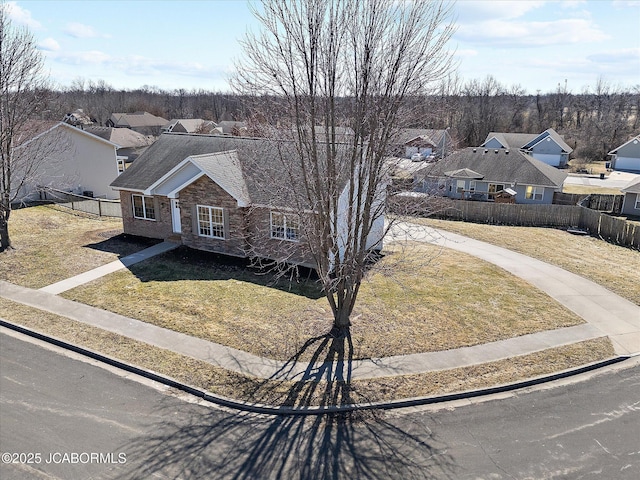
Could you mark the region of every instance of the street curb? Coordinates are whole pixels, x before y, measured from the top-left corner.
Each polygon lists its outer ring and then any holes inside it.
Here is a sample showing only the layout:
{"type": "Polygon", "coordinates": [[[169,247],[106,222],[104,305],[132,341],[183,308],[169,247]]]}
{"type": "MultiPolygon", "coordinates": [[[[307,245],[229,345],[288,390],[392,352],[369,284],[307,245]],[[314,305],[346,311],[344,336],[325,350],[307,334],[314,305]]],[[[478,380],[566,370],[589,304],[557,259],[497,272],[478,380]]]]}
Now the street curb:
{"type": "Polygon", "coordinates": [[[109,357],[99,353],[64,341],[9,322],[0,317],[0,326],[4,327],[17,332],[87,357],[179,390],[214,404],[250,413],[273,415],[304,416],[351,412],[369,410],[387,410],[436,404],[458,400],[470,399],[498,393],[503,393],[534,386],[566,378],[612,365],[626,360],[633,357],[628,355],[615,357],[576,368],[536,378],[499,386],[432,397],[420,397],[384,402],[379,402],[326,407],[280,407],[249,403],[222,397],[182,383],[169,377],[109,357]]]}

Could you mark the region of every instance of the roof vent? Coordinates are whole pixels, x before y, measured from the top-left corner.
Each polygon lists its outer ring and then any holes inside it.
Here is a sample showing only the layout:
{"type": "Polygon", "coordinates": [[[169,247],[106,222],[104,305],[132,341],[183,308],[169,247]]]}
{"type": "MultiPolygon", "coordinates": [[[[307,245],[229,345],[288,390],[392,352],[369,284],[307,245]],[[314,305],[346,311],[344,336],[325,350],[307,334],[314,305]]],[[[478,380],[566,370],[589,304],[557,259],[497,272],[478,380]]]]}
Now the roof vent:
{"type": "Polygon", "coordinates": [[[485,154],[488,153],[488,149],[485,149],[484,152],[485,154]]]}
{"type": "Polygon", "coordinates": [[[473,148],[473,153],[476,153],[477,151],[477,149],[475,148],[473,148]]]}
{"type": "Polygon", "coordinates": [[[509,149],[505,150],[505,154],[508,155],[509,154],[509,150],[507,150],[509,149]]]}
{"type": "Polygon", "coordinates": [[[497,149],[493,151],[495,152],[493,153],[498,154],[498,150],[497,149]]]}

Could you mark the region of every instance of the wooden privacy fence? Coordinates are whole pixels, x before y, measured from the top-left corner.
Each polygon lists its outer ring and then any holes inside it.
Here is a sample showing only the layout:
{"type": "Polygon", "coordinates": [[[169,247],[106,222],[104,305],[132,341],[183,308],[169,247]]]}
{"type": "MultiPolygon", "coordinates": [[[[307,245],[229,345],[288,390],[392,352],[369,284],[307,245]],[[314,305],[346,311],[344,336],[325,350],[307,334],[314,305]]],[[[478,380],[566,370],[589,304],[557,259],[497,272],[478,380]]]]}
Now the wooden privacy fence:
{"type": "Polygon", "coordinates": [[[406,213],[454,220],[501,225],[548,227],[565,228],[575,228],[587,231],[591,235],[618,245],[640,249],[640,225],[580,206],[562,205],[501,204],[488,202],[478,202],[448,199],[444,203],[442,198],[433,198],[438,205],[430,208],[425,198],[417,199],[406,197],[400,201],[393,199],[389,205],[389,211],[402,215],[406,213]]]}

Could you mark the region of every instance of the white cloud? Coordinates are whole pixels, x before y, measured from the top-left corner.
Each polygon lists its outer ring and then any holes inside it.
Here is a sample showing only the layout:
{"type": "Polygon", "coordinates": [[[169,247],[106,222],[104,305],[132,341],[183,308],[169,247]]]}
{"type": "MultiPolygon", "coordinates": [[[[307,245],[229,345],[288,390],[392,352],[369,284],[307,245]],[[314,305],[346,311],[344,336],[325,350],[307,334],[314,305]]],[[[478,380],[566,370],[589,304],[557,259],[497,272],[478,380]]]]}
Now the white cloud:
{"type": "Polygon", "coordinates": [[[100,65],[109,63],[114,59],[109,55],[100,51],[93,50],[93,51],[70,52],[50,55],[51,58],[61,63],[79,66],[92,65],[100,65]]]}
{"type": "Polygon", "coordinates": [[[466,41],[505,47],[535,47],[547,45],[564,45],[600,41],[610,38],[587,19],[562,19],[548,22],[527,22],[492,20],[485,21],[479,24],[461,26],[456,33],[456,38],[466,41]]]}
{"type": "Polygon", "coordinates": [[[531,11],[544,6],[545,1],[519,0],[507,0],[503,1],[487,0],[465,0],[456,2],[456,9],[459,20],[474,22],[479,21],[481,22],[490,19],[510,19],[519,18],[531,11]]]}
{"type": "Polygon", "coordinates": [[[640,72],[640,48],[630,48],[628,49],[623,49],[601,52],[587,56],[587,59],[595,63],[604,64],[628,64],[631,66],[635,65],[636,71],[640,72]]]}
{"type": "Polygon", "coordinates": [[[6,6],[9,18],[16,23],[21,25],[25,25],[30,28],[36,29],[40,29],[42,27],[41,23],[32,18],[30,11],[26,10],[19,6],[17,4],[15,1],[10,1],[6,3],[6,6]]]}
{"type": "Polygon", "coordinates": [[[640,7],[640,0],[616,0],[612,2],[612,3],[615,8],[637,7],[640,7]]]}
{"type": "Polygon", "coordinates": [[[96,38],[98,37],[109,38],[109,35],[101,34],[92,27],[91,26],[76,22],[68,23],[65,29],[65,33],[75,38],[96,38]]]}
{"type": "Polygon", "coordinates": [[[60,46],[56,40],[52,38],[47,38],[38,43],[38,48],[41,50],[50,51],[54,52],[60,50],[60,46]]]}

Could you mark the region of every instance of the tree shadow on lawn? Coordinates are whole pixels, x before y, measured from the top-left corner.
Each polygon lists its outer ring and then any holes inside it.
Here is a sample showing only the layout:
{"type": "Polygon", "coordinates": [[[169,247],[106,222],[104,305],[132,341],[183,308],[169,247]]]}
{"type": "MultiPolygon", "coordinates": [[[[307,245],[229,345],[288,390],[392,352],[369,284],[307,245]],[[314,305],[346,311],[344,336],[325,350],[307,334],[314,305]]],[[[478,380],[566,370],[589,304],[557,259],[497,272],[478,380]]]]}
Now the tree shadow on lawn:
{"type": "MultiPolygon", "coordinates": [[[[167,401],[169,405],[160,407],[161,421],[151,427],[153,434],[138,437],[121,449],[137,464],[129,478],[162,477],[188,479],[214,478],[253,479],[389,479],[454,478],[454,464],[451,456],[446,453],[447,446],[440,442],[427,425],[414,421],[395,422],[380,410],[355,410],[338,413],[261,415],[242,412],[228,412],[185,404],[185,409],[176,410],[174,401],[167,401]]],[[[257,403],[270,403],[273,398],[270,385],[287,371],[306,350],[313,349],[313,359],[299,381],[286,391],[276,394],[284,399],[282,403],[301,407],[311,405],[325,407],[366,402],[350,386],[352,347],[349,337],[337,338],[325,335],[309,340],[280,373],[254,390],[252,399],[257,403]]]]}
{"type": "Polygon", "coordinates": [[[201,281],[214,280],[235,280],[241,282],[246,282],[295,294],[316,300],[324,296],[315,271],[304,267],[296,267],[289,276],[279,276],[267,270],[263,271],[251,265],[251,260],[191,249],[187,247],[181,246],[173,250],[145,261],[130,266],[129,270],[142,282],[167,282],[183,280],[201,281]]]}
{"type": "Polygon", "coordinates": [[[97,235],[106,239],[99,242],[84,245],[84,247],[99,251],[117,254],[119,258],[125,257],[162,242],[162,240],[143,237],[122,233],[115,231],[108,231],[104,232],[99,232],[97,235]]]}

